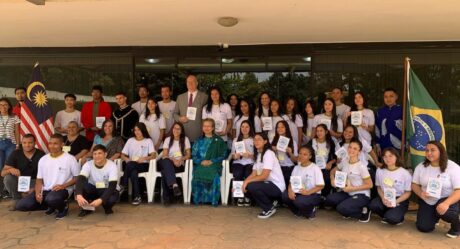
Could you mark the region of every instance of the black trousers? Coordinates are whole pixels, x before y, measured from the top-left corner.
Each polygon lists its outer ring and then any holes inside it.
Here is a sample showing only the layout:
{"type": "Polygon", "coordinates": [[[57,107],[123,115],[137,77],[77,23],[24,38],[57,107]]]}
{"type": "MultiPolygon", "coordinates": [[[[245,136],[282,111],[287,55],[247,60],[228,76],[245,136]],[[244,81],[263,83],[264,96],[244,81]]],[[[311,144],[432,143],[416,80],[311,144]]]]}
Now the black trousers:
{"type": "Polygon", "coordinates": [[[282,169],[283,176],[285,183],[286,186],[289,186],[290,182],[290,178],[293,170],[294,169],[294,165],[290,166],[281,166],[281,171],[282,169]]]}
{"type": "MultiPolygon", "coordinates": [[[[166,158],[167,159],[162,159],[158,161],[158,168],[161,172],[162,178],[162,182],[163,200],[168,201],[170,201],[172,197],[172,193],[171,189],[173,185],[177,183],[176,177],[175,174],[180,172],[184,172],[185,167],[184,166],[178,167],[176,167],[171,160],[166,158]]],[[[189,184],[187,183],[181,183],[184,184],[189,184]]]]}
{"type": "Polygon", "coordinates": [[[126,163],[123,176],[122,177],[122,185],[127,188],[129,179],[131,179],[132,186],[133,192],[132,190],[133,196],[134,197],[140,197],[139,182],[138,174],[140,173],[147,172],[149,169],[149,163],[138,163],[133,161],[129,161],[131,162],[126,163]]]}
{"type": "MultiPolygon", "coordinates": [[[[101,197],[103,194],[107,189],[105,188],[97,188],[93,185],[87,182],[83,188],[83,191],[82,195],[89,203],[101,197]]],[[[107,200],[107,201],[103,202],[102,205],[105,210],[110,209],[114,206],[117,201],[118,201],[119,195],[117,190],[115,190],[107,200]]]]}
{"type": "Polygon", "coordinates": [[[235,181],[242,181],[246,179],[252,172],[253,165],[251,164],[247,164],[247,165],[236,163],[232,163],[231,167],[231,171],[233,175],[235,181]]]}
{"type": "Polygon", "coordinates": [[[400,223],[404,221],[404,217],[408,209],[409,204],[409,200],[404,201],[400,203],[396,207],[390,208],[389,208],[383,204],[382,200],[379,195],[378,197],[376,197],[370,202],[369,207],[371,211],[377,214],[382,218],[384,218],[387,223],[394,225],[400,223]]]}
{"type": "Polygon", "coordinates": [[[23,211],[29,211],[42,210],[47,208],[51,208],[56,209],[59,211],[63,211],[66,206],[69,195],[68,191],[65,189],[57,191],[43,191],[43,200],[41,204],[36,201],[35,195],[35,191],[23,198],[19,200],[16,204],[16,210],[23,211]]]}
{"type": "Polygon", "coordinates": [[[310,217],[313,211],[314,207],[319,205],[322,201],[321,196],[320,194],[316,194],[306,195],[296,194],[296,196],[295,200],[291,200],[288,195],[288,191],[286,190],[283,194],[283,203],[285,203],[290,209],[294,214],[305,217],[310,217]]]}
{"type": "Polygon", "coordinates": [[[419,197],[418,205],[419,203],[419,208],[417,214],[416,226],[419,231],[424,232],[432,232],[435,228],[435,224],[441,219],[451,224],[451,229],[456,232],[460,232],[460,222],[458,214],[459,210],[459,204],[458,202],[449,206],[449,208],[444,215],[439,215],[435,208],[447,198],[440,199],[436,204],[432,205],[427,204],[427,203],[419,197]]]}
{"type": "Polygon", "coordinates": [[[368,205],[370,198],[363,194],[358,194],[351,196],[347,193],[343,192],[337,192],[329,195],[326,199],[325,204],[326,206],[335,207],[338,212],[342,215],[346,217],[360,218],[362,213],[362,209],[368,205]]]}
{"type": "Polygon", "coordinates": [[[252,182],[248,184],[247,189],[248,192],[258,205],[266,212],[270,210],[273,206],[273,201],[281,199],[282,194],[278,187],[273,183],[271,182],[257,181],[259,182],[252,182]]]}

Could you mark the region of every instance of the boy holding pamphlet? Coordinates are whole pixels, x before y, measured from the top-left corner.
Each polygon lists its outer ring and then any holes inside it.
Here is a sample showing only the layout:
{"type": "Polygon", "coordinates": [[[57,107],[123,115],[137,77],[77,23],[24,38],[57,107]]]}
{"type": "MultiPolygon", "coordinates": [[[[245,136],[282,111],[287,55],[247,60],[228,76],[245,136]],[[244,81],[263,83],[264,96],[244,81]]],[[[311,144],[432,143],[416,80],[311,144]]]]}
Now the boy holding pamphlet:
{"type": "Polygon", "coordinates": [[[394,225],[400,225],[404,220],[404,216],[408,209],[409,202],[409,198],[411,194],[411,185],[412,177],[408,171],[403,168],[403,164],[397,150],[391,147],[388,147],[382,153],[384,162],[383,167],[377,170],[375,185],[377,186],[378,196],[373,199],[369,206],[370,210],[382,217],[382,223],[394,225]]]}
{"type": "Polygon", "coordinates": [[[291,210],[296,216],[305,217],[308,219],[314,219],[316,214],[316,208],[321,202],[321,191],[324,187],[324,179],[320,168],[314,163],[314,150],[310,147],[305,146],[300,148],[299,155],[299,164],[295,166],[291,175],[290,183],[287,189],[283,194],[283,201],[291,210]]]}

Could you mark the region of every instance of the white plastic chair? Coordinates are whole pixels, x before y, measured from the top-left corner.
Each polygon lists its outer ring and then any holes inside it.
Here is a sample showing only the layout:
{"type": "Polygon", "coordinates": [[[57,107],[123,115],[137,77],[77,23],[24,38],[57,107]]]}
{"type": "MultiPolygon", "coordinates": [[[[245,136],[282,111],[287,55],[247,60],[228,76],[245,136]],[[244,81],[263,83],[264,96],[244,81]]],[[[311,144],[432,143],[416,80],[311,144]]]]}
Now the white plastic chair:
{"type": "MultiPolygon", "coordinates": [[[[146,186],[147,192],[148,203],[152,203],[153,201],[155,184],[153,181],[155,173],[156,165],[157,161],[159,157],[155,159],[150,160],[149,164],[149,168],[148,172],[138,173],[138,177],[140,178],[144,178],[146,182],[146,186]]],[[[132,184],[130,180],[129,182],[128,191],[129,195],[132,195],[132,184]]],[[[119,174],[123,175],[122,167],[120,163],[119,172],[119,174]]]]}
{"type": "Polygon", "coordinates": [[[118,172],[118,178],[117,185],[120,185],[120,181],[122,176],[123,176],[122,164],[122,160],[119,158],[120,159],[115,159],[114,162],[117,166],[118,172]]]}
{"type": "MultiPolygon", "coordinates": [[[[226,171],[226,165],[225,161],[227,160],[223,160],[222,163],[222,173],[220,178],[221,186],[221,197],[222,205],[228,205],[227,204],[226,200],[224,204],[225,186],[225,176],[224,172],[226,171]]],[[[189,179],[187,199],[187,203],[190,204],[191,202],[191,195],[192,188],[191,183],[192,185],[193,171],[193,161],[194,160],[190,159],[189,166],[189,179]]]]}
{"type": "MultiPolygon", "coordinates": [[[[184,168],[184,172],[179,172],[175,174],[176,178],[181,178],[182,182],[182,184],[183,190],[182,188],[183,198],[184,204],[190,204],[188,197],[189,176],[189,161],[191,160],[186,160],[185,163],[184,168]]],[[[159,172],[157,167],[158,165],[156,162],[155,166],[152,183],[155,187],[157,178],[162,177],[160,172],[159,172]]],[[[161,154],[157,159],[157,160],[161,159],[161,154]]],[[[160,187],[163,188],[163,186],[160,187]]]]}
{"type": "Polygon", "coordinates": [[[223,198],[222,205],[226,206],[228,203],[228,199],[230,195],[230,186],[232,181],[234,177],[232,173],[230,171],[230,164],[232,157],[231,153],[227,159],[223,161],[223,163],[225,166],[223,168],[223,175],[225,174],[224,178],[225,180],[225,184],[224,195],[221,197],[223,198]]]}

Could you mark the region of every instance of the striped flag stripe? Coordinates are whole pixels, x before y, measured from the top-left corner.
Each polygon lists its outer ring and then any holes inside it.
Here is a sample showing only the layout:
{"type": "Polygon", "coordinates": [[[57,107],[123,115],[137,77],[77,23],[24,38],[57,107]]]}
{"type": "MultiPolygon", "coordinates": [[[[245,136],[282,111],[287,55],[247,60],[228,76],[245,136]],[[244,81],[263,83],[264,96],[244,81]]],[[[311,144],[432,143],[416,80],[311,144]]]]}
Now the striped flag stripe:
{"type": "Polygon", "coordinates": [[[35,134],[37,140],[37,144],[40,149],[46,152],[48,151],[47,147],[48,141],[46,137],[40,128],[35,120],[30,118],[31,115],[29,110],[28,110],[27,106],[23,106],[21,109],[21,122],[28,126],[29,130],[34,131],[31,133],[35,134]]]}

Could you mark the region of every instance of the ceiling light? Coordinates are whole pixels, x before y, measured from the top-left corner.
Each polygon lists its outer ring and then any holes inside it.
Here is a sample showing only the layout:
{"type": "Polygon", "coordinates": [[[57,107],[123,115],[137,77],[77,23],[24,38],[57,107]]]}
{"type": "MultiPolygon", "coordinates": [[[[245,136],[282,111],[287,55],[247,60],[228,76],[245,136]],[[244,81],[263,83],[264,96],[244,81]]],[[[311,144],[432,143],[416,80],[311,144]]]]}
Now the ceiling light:
{"type": "Polygon", "coordinates": [[[302,59],[306,62],[311,62],[311,57],[305,57],[302,59]]]}
{"type": "Polygon", "coordinates": [[[146,58],[145,60],[146,62],[151,64],[155,64],[160,62],[160,60],[156,58],[146,58]]]}
{"type": "Polygon", "coordinates": [[[222,58],[221,61],[222,63],[229,64],[234,62],[234,58],[222,58]]]}
{"type": "Polygon", "coordinates": [[[235,26],[238,22],[238,19],[234,17],[220,17],[217,22],[218,22],[218,24],[224,27],[231,27],[235,26]]]}

